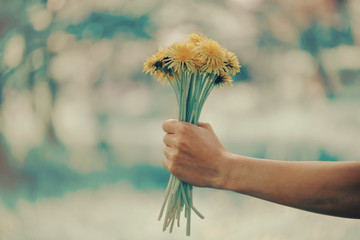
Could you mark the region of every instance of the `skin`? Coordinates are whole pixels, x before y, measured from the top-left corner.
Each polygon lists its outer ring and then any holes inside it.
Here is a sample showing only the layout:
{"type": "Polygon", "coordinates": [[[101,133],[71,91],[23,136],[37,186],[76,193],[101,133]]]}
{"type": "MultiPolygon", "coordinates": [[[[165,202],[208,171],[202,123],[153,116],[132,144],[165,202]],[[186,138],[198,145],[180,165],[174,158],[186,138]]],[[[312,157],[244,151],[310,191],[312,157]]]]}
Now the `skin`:
{"type": "Polygon", "coordinates": [[[166,133],[163,140],[165,145],[164,150],[164,164],[167,169],[180,180],[199,187],[207,187],[233,191],[291,207],[313,212],[335,216],[351,218],[360,218],[360,162],[325,162],[305,161],[297,162],[253,158],[239,155],[227,151],[221,143],[209,123],[202,123],[198,126],[172,119],[163,122],[163,129],[166,133]]]}

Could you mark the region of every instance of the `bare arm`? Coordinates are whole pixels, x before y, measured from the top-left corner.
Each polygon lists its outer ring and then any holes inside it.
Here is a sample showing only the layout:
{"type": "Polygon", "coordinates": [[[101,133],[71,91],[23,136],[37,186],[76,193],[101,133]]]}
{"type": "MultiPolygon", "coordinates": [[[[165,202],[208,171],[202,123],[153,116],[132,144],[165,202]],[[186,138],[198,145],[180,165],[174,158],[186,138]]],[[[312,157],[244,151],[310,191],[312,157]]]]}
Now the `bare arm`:
{"type": "Polygon", "coordinates": [[[360,218],[360,162],[292,162],[249,158],[237,155],[229,156],[226,165],[228,167],[224,176],[230,180],[225,181],[224,188],[230,190],[289,206],[309,211],[337,216],[355,218],[360,218]]]}
{"type": "Polygon", "coordinates": [[[251,158],[230,153],[221,144],[209,124],[201,123],[197,126],[175,120],[164,121],[163,128],[167,133],[164,138],[165,147],[164,151],[165,157],[164,164],[168,170],[180,179],[196,186],[229,190],[304,210],[341,217],[360,218],[360,162],[294,162],[251,158]]]}

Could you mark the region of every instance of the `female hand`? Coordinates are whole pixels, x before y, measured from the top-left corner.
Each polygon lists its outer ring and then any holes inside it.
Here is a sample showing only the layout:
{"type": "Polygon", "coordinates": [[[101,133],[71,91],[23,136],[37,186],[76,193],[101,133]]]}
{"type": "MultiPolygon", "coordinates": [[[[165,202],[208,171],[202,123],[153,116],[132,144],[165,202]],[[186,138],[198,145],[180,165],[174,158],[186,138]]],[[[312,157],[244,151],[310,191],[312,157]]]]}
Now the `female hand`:
{"type": "Polygon", "coordinates": [[[206,187],[221,188],[223,185],[223,181],[225,173],[224,166],[226,157],[228,153],[219,140],[212,129],[209,123],[200,122],[198,126],[185,122],[181,122],[174,119],[168,119],[163,124],[163,129],[167,134],[165,135],[163,140],[165,144],[164,153],[166,157],[164,160],[164,165],[169,171],[179,179],[190,184],[201,187],[206,187]]]}

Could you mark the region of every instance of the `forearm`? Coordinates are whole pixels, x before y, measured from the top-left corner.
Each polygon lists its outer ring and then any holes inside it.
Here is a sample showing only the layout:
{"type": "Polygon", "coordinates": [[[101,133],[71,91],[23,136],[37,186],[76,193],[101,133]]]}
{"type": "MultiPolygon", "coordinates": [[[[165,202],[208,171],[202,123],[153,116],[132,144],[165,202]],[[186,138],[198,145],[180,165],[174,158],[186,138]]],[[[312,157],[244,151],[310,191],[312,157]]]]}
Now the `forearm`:
{"type": "Polygon", "coordinates": [[[269,160],[250,158],[233,154],[228,154],[224,163],[223,181],[219,188],[230,190],[270,201],[289,206],[309,211],[331,215],[355,218],[360,218],[360,162],[296,162],[269,160]]]}

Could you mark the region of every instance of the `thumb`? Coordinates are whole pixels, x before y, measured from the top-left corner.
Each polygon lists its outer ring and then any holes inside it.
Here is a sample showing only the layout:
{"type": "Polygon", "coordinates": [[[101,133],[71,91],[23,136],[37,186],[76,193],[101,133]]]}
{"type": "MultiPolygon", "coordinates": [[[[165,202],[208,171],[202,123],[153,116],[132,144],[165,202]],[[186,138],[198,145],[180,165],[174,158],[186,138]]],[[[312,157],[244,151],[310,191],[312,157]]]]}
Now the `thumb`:
{"type": "Polygon", "coordinates": [[[199,122],[198,125],[199,127],[207,129],[213,131],[212,127],[211,126],[208,122],[199,122]]]}

